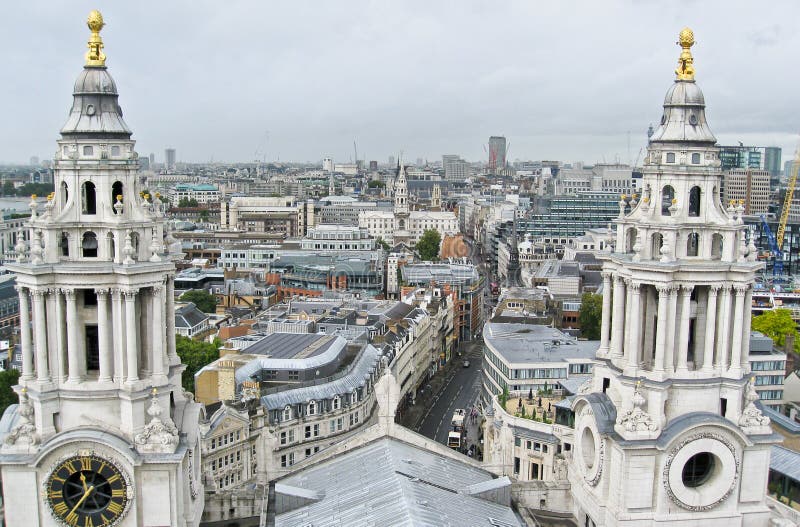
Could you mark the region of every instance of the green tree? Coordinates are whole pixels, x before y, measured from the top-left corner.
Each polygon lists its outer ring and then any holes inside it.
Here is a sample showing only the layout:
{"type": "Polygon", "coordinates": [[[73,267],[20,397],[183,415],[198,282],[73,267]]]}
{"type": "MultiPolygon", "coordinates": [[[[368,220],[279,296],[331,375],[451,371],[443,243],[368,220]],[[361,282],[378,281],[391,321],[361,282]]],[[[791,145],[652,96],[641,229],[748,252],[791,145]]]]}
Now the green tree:
{"type": "MultiPolygon", "coordinates": [[[[581,335],[590,340],[598,340],[600,336],[602,313],[602,295],[590,293],[584,293],[582,296],[578,319],[581,327],[581,335]]],[[[610,295],[610,292],[605,293],[610,295]]]]}
{"type": "Polygon", "coordinates": [[[38,196],[43,197],[54,191],[54,184],[44,183],[28,183],[19,187],[16,191],[16,195],[19,196],[26,197],[35,194],[38,196]]]}
{"type": "Polygon", "coordinates": [[[0,371],[0,416],[2,416],[5,411],[10,405],[18,403],[18,399],[17,394],[13,391],[12,387],[18,384],[18,380],[20,375],[19,370],[9,369],[10,370],[0,371]]]}
{"type": "Polygon", "coordinates": [[[385,183],[379,180],[370,180],[368,184],[368,188],[383,188],[385,187],[385,183]]]}
{"type": "Polygon", "coordinates": [[[179,299],[181,301],[194,303],[198,309],[206,313],[216,313],[216,297],[204,290],[192,290],[183,294],[179,299]]]}
{"type": "Polygon", "coordinates": [[[12,196],[16,195],[16,190],[13,181],[8,181],[3,182],[2,193],[5,196],[12,196]]]}
{"type": "Polygon", "coordinates": [[[798,333],[796,324],[791,317],[791,312],[786,309],[775,309],[753,317],[751,327],[753,331],[758,331],[771,338],[777,347],[784,348],[786,336],[794,336],[794,353],[800,353],[800,337],[798,333]]]}
{"type": "Polygon", "coordinates": [[[424,231],[422,236],[418,242],[417,241],[416,249],[419,255],[422,260],[429,261],[438,259],[439,251],[440,250],[441,236],[437,230],[433,229],[428,229],[424,231]]]}
{"type": "Polygon", "coordinates": [[[199,215],[199,217],[200,221],[204,222],[208,222],[209,218],[209,212],[206,210],[202,210],[199,215]]]}
{"type": "Polygon", "coordinates": [[[212,343],[197,341],[187,337],[176,335],[176,351],[182,362],[186,367],[182,374],[182,384],[185,390],[194,393],[194,376],[200,369],[219,358],[219,349],[223,343],[219,339],[215,339],[212,343]]]}
{"type": "Polygon", "coordinates": [[[376,244],[383,249],[387,251],[389,251],[391,248],[387,242],[380,237],[379,236],[376,240],[376,244]]]}
{"type": "Polygon", "coordinates": [[[194,207],[198,207],[199,205],[196,199],[192,198],[191,199],[185,198],[181,198],[178,204],[178,208],[194,207]]]}

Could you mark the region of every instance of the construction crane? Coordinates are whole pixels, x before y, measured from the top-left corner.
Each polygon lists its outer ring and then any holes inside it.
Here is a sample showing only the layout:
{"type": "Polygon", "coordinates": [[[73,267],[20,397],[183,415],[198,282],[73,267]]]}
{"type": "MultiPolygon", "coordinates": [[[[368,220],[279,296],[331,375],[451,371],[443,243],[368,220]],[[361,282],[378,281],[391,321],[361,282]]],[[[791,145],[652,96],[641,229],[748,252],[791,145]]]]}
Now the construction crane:
{"type": "MultiPolygon", "coordinates": [[[[783,255],[779,245],[768,224],[763,213],[760,217],[765,234],[766,233],[769,245],[770,251],[773,257],[773,276],[783,276],[783,255]]],[[[797,173],[795,170],[795,178],[797,173]]]]}
{"type": "Polygon", "coordinates": [[[797,148],[795,158],[790,176],[781,214],[776,240],[778,247],[782,247],[784,237],[793,198],[795,188],[798,176],[798,169],[800,169],[800,148],[797,148]]]}

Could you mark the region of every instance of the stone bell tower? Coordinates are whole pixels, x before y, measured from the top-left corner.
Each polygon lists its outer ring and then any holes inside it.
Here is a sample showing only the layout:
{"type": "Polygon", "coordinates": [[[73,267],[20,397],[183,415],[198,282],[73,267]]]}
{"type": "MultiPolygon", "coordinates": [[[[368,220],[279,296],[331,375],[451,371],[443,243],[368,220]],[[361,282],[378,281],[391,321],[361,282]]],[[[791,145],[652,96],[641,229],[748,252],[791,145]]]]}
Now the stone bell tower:
{"type": "Polygon", "coordinates": [[[79,525],[197,525],[202,509],[197,424],[200,406],[180,388],[183,367],[175,351],[173,294],[175,267],[174,241],[166,228],[162,200],[140,186],[138,156],[119,104],[116,83],[108,71],[100,32],[105,24],[99,12],[93,10],[87,22],[91,32],[85,64],[74,86],[72,107],[57,144],[54,162],[55,191],[41,208],[33,198],[28,225],[30,244],[18,243],[16,262],[7,267],[17,274],[21,319],[22,370],[19,407],[12,407],[0,456],[7,520],[13,525],[54,525],[75,522],[79,525]]]}
{"type": "Polygon", "coordinates": [[[681,50],[675,81],[666,93],[660,125],[650,138],[643,173],[642,196],[621,197],[615,252],[603,255],[603,311],[598,364],[587,392],[574,399],[575,442],[570,472],[579,524],[602,526],[633,525],[764,525],[769,515],[764,500],[773,435],[766,419],[753,404],[757,397],[748,377],[751,293],[756,272],[761,268],[753,242],[744,224],[741,204],[723,205],[720,200],[721,169],[716,140],[706,121],[704,96],[696,83],[692,56],[693,34],[687,27],[679,35],[681,50]]]}

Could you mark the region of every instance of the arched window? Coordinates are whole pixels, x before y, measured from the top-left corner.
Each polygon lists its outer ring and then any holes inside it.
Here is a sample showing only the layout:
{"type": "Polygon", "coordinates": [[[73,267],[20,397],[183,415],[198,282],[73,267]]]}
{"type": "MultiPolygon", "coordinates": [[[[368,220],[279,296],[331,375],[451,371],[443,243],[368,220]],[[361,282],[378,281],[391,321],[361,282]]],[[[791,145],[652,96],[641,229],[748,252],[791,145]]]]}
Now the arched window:
{"type": "Polygon", "coordinates": [[[316,401],[313,400],[308,403],[307,408],[307,415],[316,415],[317,411],[317,405],[316,401]]]}
{"type": "Polygon", "coordinates": [[[723,248],[723,238],[721,234],[715,233],[712,237],[711,257],[718,260],[721,259],[723,248]]]}
{"type": "Polygon", "coordinates": [[[96,189],[94,183],[87,181],[82,186],[82,214],[96,214],[96,189]]]}
{"type": "Polygon", "coordinates": [[[701,194],[701,190],[699,186],[694,186],[690,191],[689,196],[689,200],[688,215],[691,217],[696,217],[700,215],[701,194]]]}
{"type": "Polygon", "coordinates": [[[655,260],[659,260],[661,255],[660,251],[663,244],[663,237],[661,233],[654,233],[651,238],[651,258],[655,260]]]}
{"type": "Polygon", "coordinates": [[[626,231],[625,250],[626,253],[633,253],[633,247],[635,244],[638,233],[636,228],[631,228],[626,231]]]}
{"type": "Polygon", "coordinates": [[[133,253],[130,257],[134,260],[138,260],[139,250],[139,235],[135,232],[131,232],[131,242],[133,249],[133,253]]]}
{"type": "Polygon", "coordinates": [[[287,405],[284,409],[283,412],[282,421],[288,421],[292,419],[292,411],[291,407],[287,405]]]}
{"type": "Polygon", "coordinates": [[[353,390],[350,397],[350,403],[353,404],[357,403],[358,401],[358,394],[356,390],[353,390]]]}
{"type": "Polygon", "coordinates": [[[670,208],[675,195],[675,190],[669,185],[665,185],[662,189],[661,212],[662,216],[671,216],[670,208]]]}
{"type": "Polygon", "coordinates": [[[690,233],[687,239],[687,256],[691,257],[698,256],[699,244],[699,233],[690,233]]]}
{"type": "Polygon", "coordinates": [[[333,410],[337,410],[341,408],[341,400],[339,396],[338,395],[333,398],[332,405],[333,410]]]}
{"type": "Polygon", "coordinates": [[[117,180],[112,186],[111,198],[112,210],[116,215],[117,211],[113,206],[117,201],[118,197],[120,198],[120,201],[123,201],[123,184],[117,180]]]}
{"type": "Polygon", "coordinates": [[[692,164],[700,164],[701,160],[701,156],[700,153],[692,153],[691,160],[692,160],[692,164]]]}
{"type": "Polygon", "coordinates": [[[675,154],[676,153],[670,152],[666,154],[666,162],[669,163],[675,163],[675,154]]]}
{"type": "Polygon", "coordinates": [[[69,236],[67,232],[62,232],[61,235],[59,244],[61,251],[62,256],[69,256],[69,236]]]}
{"type": "Polygon", "coordinates": [[[68,187],[67,183],[62,181],[61,186],[62,206],[66,205],[69,196],[68,187]]]}
{"type": "Polygon", "coordinates": [[[83,257],[97,257],[98,253],[98,244],[97,239],[95,233],[91,231],[84,233],[82,240],[82,251],[83,257]]]}

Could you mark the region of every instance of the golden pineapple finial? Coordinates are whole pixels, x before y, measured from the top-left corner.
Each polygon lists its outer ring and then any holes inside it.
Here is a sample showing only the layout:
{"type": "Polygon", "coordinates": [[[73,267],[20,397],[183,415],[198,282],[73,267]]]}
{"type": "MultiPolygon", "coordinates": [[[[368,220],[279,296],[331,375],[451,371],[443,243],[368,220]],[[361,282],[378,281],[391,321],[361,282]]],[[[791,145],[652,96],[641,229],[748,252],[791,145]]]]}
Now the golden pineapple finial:
{"type": "Polygon", "coordinates": [[[104,67],[106,57],[102,50],[104,46],[101,38],[100,33],[105,24],[101,13],[97,10],[92,10],[89,14],[87,20],[87,25],[91,31],[91,35],[87,44],[89,50],[86,54],[86,66],[104,67]]]}
{"type": "Polygon", "coordinates": [[[675,72],[677,76],[677,80],[692,81],[694,80],[695,71],[693,65],[693,58],[690,49],[695,43],[693,31],[687,27],[680,31],[678,44],[682,49],[677,68],[675,72]]]}

